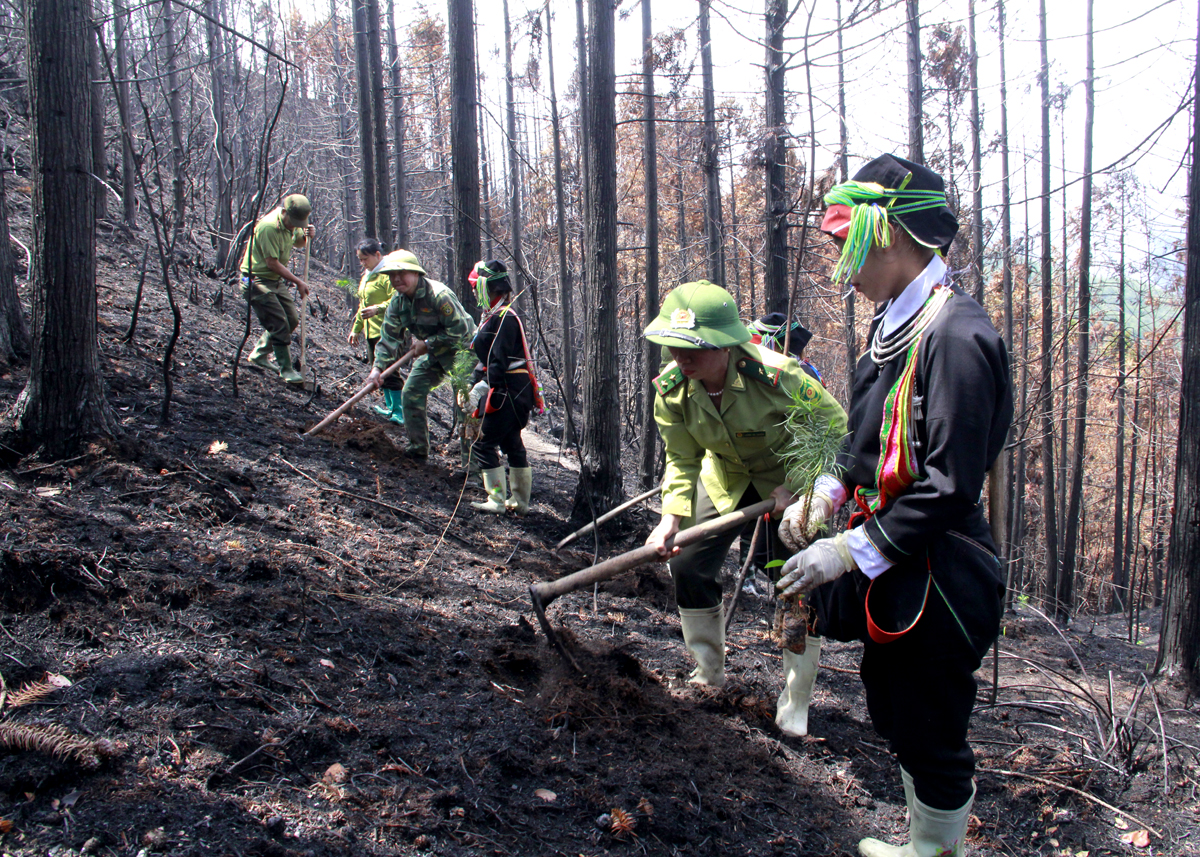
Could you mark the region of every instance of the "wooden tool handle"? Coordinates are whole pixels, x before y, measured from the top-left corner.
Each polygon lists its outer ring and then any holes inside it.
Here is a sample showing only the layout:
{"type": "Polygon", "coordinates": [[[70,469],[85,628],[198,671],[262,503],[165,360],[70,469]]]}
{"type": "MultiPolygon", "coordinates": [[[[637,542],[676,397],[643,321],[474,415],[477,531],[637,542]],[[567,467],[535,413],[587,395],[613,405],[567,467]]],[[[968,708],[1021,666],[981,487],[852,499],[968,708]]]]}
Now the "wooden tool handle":
{"type": "MultiPolygon", "coordinates": [[[[619,555],[554,581],[538,583],[529,587],[535,606],[541,609],[559,596],[611,578],[625,571],[662,559],[653,546],[646,545],[619,555]]],[[[742,525],[774,510],[775,500],[769,499],[682,531],[674,537],[672,544],[677,547],[687,546],[710,536],[742,525]]]]}
{"type": "MultiPolygon", "coordinates": [[[[375,385],[371,383],[365,383],[353,396],[311,428],[303,433],[304,436],[313,436],[331,424],[350,409],[357,402],[374,389],[375,385]]],[[[411,361],[414,355],[411,350],[394,362],[380,373],[380,380],[392,374],[401,367],[411,361]]]]}

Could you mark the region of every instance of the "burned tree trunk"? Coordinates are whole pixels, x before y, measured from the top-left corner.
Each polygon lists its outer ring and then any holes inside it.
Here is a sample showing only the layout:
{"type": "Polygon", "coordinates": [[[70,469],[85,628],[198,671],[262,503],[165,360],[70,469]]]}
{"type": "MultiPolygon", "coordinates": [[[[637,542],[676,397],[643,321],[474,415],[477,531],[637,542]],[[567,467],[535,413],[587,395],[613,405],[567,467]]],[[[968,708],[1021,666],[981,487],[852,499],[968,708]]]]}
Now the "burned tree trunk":
{"type": "Polygon", "coordinates": [[[107,402],[99,362],[95,276],[95,216],[90,133],[91,99],[78,97],[89,88],[88,54],[77,47],[90,31],[91,0],[26,0],[24,12],[31,119],[33,238],[31,366],[28,382],[13,408],[15,433],[43,446],[47,457],[71,456],[89,436],[114,434],[116,424],[107,402]],[[77,39],[64,37],[75,32],[77,39]]]}
{"type": "MultiPolygon", "coordinates": [[[[525,275],[525,263],[522,236],[522,182],[513,79],[511,26],[509,17],[508,0],[503,0],[505,59],[506,132],[508,148],[509,172],[509,205],[510,247],[515,269],[509,274],[513,279],[514,292],[519,295],[522,290],[521,285],[525,275]]],[[[519,308],[522,302],[518,296],[517,301],[519,308]]]]}
{"type": "Polygon", "coordinates": [[[464,305],[474,307],[476,303],[472,295],[467,294],[468,277],[481,252],[480,217],[478,125],[476,98],[476,64],[472,0],[450,0],[448,17],[451,71],[451,146],[454,220],[453,231],[453,270],[446,272],[452,287],[464,296],[464,305]]]}
{"type": "Polygon", "coordinates": [[[1046,1],[1039,0],[1039,8],[1041,65],[1039,75],[1042,98],[1041,109],[1041,179],[1041,310],[1042,314],[1041,359],[1041,459],[1043,471],[1043,519],[1044,523],[1046,590],[1054,616],[1059,619],[1065,619],[1069,606],[1059,603],[1060,579],[1059,551],[1056,507],[1054,447],[1053,342],[1052,264],[1051,243],[1050,182],[1050,103],[1048,55],[1046,31],[1046,1]]]}
{"type": "Polygon", "coordinates": [[[725,286],[726,282],[723,236],[724,227],[722,213],[715,113],[711,39],[709,23],[709,10],[710,0],[700,0],[699,33],[702,66],[703,110],[704,133],[703,140],[705,184],[705,233],[707,245],[707,269],[709,281],[725,286]]]}
{"type": "Polygon", "coordinates": [[[211,88],[212,110],[214,121],[214,150],[215,172],[213,177],[215,201],[216,261],[218,268],[224,268],[233,236],[231,175],[232,171],[232,154],[228,146],[225,107],[225,77],[223,68],[225,48],[223,35],[216,23],[219,18],[218,0],[209,0],[208,5],[209,18],[205,20],[211,88]]]}
{"type": "Polygon", "coordinates": [[[367,0],[352,0],[355,44],[357,95],[359,118],[359,142],[361,159],[364,227],[366,237],[378,238],[376,187],[373,143],[374,139],[370,71],[367,0]]]}
{"type": "MultiPolygon", "coordinates": [[[[1167,565],[1167,579],[1161,644],[1156,669],[1184,675],[1193,693],[1200,691],[1200,166],[1200,111],[1193,110],[1191,173],[1189,181],[1187,232],[1187,263],[1184,288],[1184,316],[1182,354],[1182,374],[1174,491],[1175,514],[1172,519],[1167,565]]],[[[1200,96],[1200,78],[1193,77],[1195,94],[1200,96]]],[[[1198,54],[1196,71],[1200,74],[1200,58],[1198,54]]]]}
{"type": "Polygon", "coordinates": [[[1094,111],[1094,71],[1093,0],[1087,0],[1087,17],[1085,98],[1084,157],[1081,215],[1081,243],[1079,273],[1079,321],[1074,435],[1070,476],[1069,498],[1065,523],[1062,601],[1071,604],[1076,559],[1084,531],[1080,523],[1086,439],[1090,337],[1090,311],[1091,289],[1090,277],[1093,179],[1092,175],[1094,111]]]}
{"type": "Polygon", "coordinates": [[[6,185],[9,168],[6,156],[0,151],[0,366],[5,366],[19,359],[26,359],[29,355],[29,330],[19,299],[16,284],[14,262],[11,243],[8,239],[9,233],[6,185]]]}
{"type": "Polygon", "coordinates": [[[402,82],[395,24],[394,0],[388,0],[389,57],[393,124],[393,144],[395,163],[395,231],[397,247],[407,248],[410,242],[409,233],[405,159],[404,155],[405,135],[405,117],[403,103],[402,82]]]}
{"type": "MultiPolygon", "coordinates": [[[[114,27],[114,36],[118,78],[116,96],[118,103],[118,111],[123,124],[131,121],[129,86],[129,77],[127,39],[127,29],[129,22],[129,13],[122,0],[114,0],[113,5],[114,27]]],[[[122,187],[123,219],[126,226],[132,229],[137,227],[137,207],[135,187],[135,170],[131,128],[124,128],[122,135],[122,187]]]]}
{"type": "MultiPolygon", "coordinates": [[[[656,111],[654,73],[654,51],[651,0],[642,0],[643,74],[644,172],[646,264],[646,319],[648,324],[657,316],[659,305],[659,224],[656,111]]],[[[643,414],[642,455],[640,469],[640,481],[642,489],[649,489],[655,483],[658,433],[654,415],[654,394],[650,382],[658,373],[660,362],[660,347],[642,339],[644,359],[643,384],[646,391],[643,414]]]]}
{"type": "Polygon", "coordinates": [[[394,241],[391,206],[391,195],[385,97],[382,68],[382,44],[380,28],[381,13],[378,0],[366,0],[368,55],[371,89],[372,138],[373,142],[377,237],[389,249],[394,248],[394,241]]]}
{"type": "Polygon", "coordinates": [[[919,0],[905,0],[906,13],[907,55],[908,123],[908,159],[917,163],[924,163],[923,148],[923,108],[922,57],[920,39],[919,0]]]}
{"type": "MultiPolygon", "coordinates": [[[[571,412],[575,399],[575,356],[572,273],[567,261],[567,231],[562,168],[561,125],[556,96],[553,53],[552,16],[548,6],[546,10],[547,34],[546,38],[550,95],[550,104],[553,141],[557,248],[560,284],[559,294],[562,331],[562,387],[565,411],[571,412]]],[[[567,442],[572,442],[573,438],[566,438],[567,442]]]]}
{"type": "Polygon", "coordinates": [[[785,68],[783,56],[783,29],[787,19],[788,5],[786,0],[766,0],[766,137],[763,148],[766,165],[765,201],[766,257],[764,308],[766,312],[787,312],[789,297],[787,283],[787,216],[789,208],[786,187],[786,159],[785,68]]]}
{"type": "Polygon", "coordinates": [[[581,440],[581,478],[575,500],[575,516],[583,516],[616,506],[622,499],[620,408],[613,407],[619,396],[619,376],[617,322],[618,295],[615,82],[615,29],[613,0],[589,0],[588,68],[589,72],[588,110],[592,126],[584,141],[591,170],[584,178],[590,188],[589,207],[585,209],[584,269],[591,307],[587,321],[583,390],[584,423],[581,440]]]}

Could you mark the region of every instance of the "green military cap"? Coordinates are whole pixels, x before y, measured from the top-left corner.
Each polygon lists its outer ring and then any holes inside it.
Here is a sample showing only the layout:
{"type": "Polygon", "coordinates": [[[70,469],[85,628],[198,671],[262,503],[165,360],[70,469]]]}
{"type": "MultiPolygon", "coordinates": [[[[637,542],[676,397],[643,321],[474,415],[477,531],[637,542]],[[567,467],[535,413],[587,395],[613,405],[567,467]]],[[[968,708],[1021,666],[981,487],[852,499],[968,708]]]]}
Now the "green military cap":
{"type": "Polygon", "coordinates": [[[664,300],[659,315],[644,331],[645,338],[656,344],[680,348],[717,349],[745,343],[751,339],[751,333],[741,321],[735,301],[726,290],[705,280],[678,285],[664,300]]]}
{"type": "Polygon", "coordinates": [[[282,207],[294,226],[301,227],[306,226],[312,207],[307,197],[301,194],[291,194],[284,198],[282,207]]]}
{"type": "Polygon", "coordinates": [[[398,249],[386,255],[376,270],[376,273],[386,273],[408,271],[414,271],[425,276],[426,272],[420,264],[415,254],[408,250],[398,249]]]}

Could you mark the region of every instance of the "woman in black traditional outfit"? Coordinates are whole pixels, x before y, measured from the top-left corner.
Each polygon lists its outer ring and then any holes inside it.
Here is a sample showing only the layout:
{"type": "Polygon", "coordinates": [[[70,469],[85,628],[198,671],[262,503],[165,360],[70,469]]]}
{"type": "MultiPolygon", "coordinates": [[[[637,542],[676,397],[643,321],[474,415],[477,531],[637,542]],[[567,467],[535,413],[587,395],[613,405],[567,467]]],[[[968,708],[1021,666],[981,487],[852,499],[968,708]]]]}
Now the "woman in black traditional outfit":
{"type": "Polygon", "coordinates": [[[973,753],[967,741],[968,722],[977,691],[973,673],[999,631],[1002,587],[998,560],[981,500],[986,474],[1004,444],[1012,417],[1012,397],[1006,348],[981,306],[950,282],[943,256],[959,228],[946,202],[942,178],[925,167],[889,154],[869,162],[852,180],[830,190],[822,230],[832,235],[842,253],[834,278],[847,281],[879,307],[870,329],[870,348],[856,366],[849,417],[850,436],[839,474],[822,477],[811,501],[803,500],[786,510],[779,535],[794,548],[850,496],[857,506],[846,531],[813,543],[788,561],[777,589],[785,599],[806,592],[818,615],[818,631],[839,640],[860,639],[865,643],[861,669],[871,719],[898,757],[909,811],[910,841],[901,847],[866,838],[857,846],[864,857],[927,857],[964,854],[965,832],[975,793],[973,753]]]}
{"type": "Polygon", "coordinates": [[[499,515],[509,510],[523,516],[528,510],[532,485],[532,472],[521,435],[533,410],[540,413],[543,407],[521,321],[511,306],[513,288],[506,266],[498,260],[477,263],[470,278],[480,306],[485,312],[471,345],[478,359],[471,398],[482,421],[480,435],[472,447],[472,457],[479,468],[488,499],[470,504],[478,510],[499,515]],[[501,450],[508,457],[508,479],[500,457],[501,450]],[[510,479],[512,494],[507,494],[510,479]]]}

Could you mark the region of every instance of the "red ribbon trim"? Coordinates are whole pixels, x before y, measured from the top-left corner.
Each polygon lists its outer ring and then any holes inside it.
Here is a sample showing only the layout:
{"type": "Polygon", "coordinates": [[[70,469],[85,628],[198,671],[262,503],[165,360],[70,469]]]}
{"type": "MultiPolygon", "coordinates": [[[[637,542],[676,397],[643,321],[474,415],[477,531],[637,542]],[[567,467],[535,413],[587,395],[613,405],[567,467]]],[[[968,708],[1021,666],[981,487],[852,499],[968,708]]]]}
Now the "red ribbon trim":
{"type": "MultiPolygon", "coordinates": [[[[923,615],[927,603],[932,577],[932,572],[930,567],[921,608],[910,625],[899,631],[892,632],[883,630],[874,621],[870,611],[870,592],[875,580],[871,580],[864,602],[868,634],[875,643],[884,644],[896,641],[915,627],[923,615]]],[[[927,567],[930,562],[927,555],[927,567]]]]}

